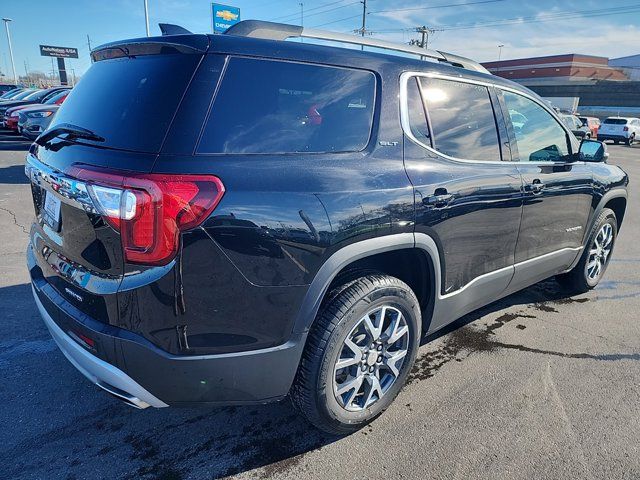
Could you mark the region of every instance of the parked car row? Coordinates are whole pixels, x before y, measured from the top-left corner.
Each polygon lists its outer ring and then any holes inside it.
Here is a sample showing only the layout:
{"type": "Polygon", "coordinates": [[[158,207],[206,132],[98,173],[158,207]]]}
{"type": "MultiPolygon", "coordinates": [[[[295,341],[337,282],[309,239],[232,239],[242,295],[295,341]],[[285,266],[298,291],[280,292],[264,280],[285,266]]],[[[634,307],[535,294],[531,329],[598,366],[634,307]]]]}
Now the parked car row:
{"type": "Polygon", "coordinates": [[[602,141],[612,141],[617,144],[622,143],[631,146],[636,142],[640,142],[640,119],[631,117],[609,117],[601,122],[598,118],[592,117],[578,116],[571,114],[560,114],[560,117],[563,122],[573,133],[579,140],[597,138],[602,141]]]}
{"type": "Polygon", "coordinates": [[[0,126],[4,127],[17,132],[30,139],[34,139],[47,128],[59,106],[64,102],[70,90],[68,86],[59,86],[44,89],[22,88],[15,88],[6,92],[0,96],[0,126]]]}

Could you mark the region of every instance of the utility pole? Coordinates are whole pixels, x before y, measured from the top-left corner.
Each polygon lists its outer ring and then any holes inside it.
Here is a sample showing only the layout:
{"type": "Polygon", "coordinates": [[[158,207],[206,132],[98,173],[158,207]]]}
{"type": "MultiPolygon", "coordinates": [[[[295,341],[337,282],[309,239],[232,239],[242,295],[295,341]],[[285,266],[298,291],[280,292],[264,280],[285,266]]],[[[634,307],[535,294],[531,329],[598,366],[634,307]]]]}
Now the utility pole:
{"type": "Polygon", "coordinates": [[[90,54],[92,48],[91,46],[91,43],[89,35],[88,34],[86,35],[87,39],[87,43],[89,51],[90,54]]]}
{"type": "Polygon", "coordinates": [[[14,80],[14,82],[17,87],[18,81],[15,66],[13,54],[10,34],[9,29],[9,24],[12,20],[8,18],[3,18],[2,20],[4,21],[5,25],[6,32],[11,62],[14,80]]]}
{"type": "Polygon", "coordinates": [[[418,46],[419,48],[428,49],[429,35],[442,30],[438,30],[431,28],[429,28],[423,25],[415,28],[415,32],[420,33],[421,37],[421,40],[413,39],[408,43],[411,45],[418,46]]]}
{"type": "MultiPolygon", "coordinates": [[[[299,4],[300,8],[300,24],[302,28],[304,25],[304,3],[300,2],[299,4]]],[[[305,38],[301,37],[300,38],[301,43],[303,43],[305,38]]]]}
{"type": "Polygon", "coordinates": [[[31,83],[29,77],[27,62],[25,59],[24,63],[25,73],[26,80],[29,85],[31,83]]]}
{"type": "Polygon", "coordinates": [[[146,36],[149,37],[150,35],[149,21],[148,10],[148,0],[144,0],[144,10],[145,18],[146,32],[146,36]]]}
{"type": "MultiPolygon", "coordinates": [[[[364,37],[366,32],[366,25],[367,5],[367,0],[360,0],[363,5],[362,26],[360,32],[362,37],[364,37]]],[[[361,45],[361,50],[364,50],[364,45],[361,45]]]]}

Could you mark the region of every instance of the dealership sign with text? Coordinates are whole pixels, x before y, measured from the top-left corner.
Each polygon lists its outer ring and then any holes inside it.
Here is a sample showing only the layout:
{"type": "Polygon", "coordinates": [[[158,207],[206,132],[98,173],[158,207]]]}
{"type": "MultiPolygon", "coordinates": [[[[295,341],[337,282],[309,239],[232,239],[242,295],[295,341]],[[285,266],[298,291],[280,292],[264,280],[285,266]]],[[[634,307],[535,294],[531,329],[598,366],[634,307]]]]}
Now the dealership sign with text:
{"type": "Polygon", "coordinates": [[[44,45],[40,45],[40,52],[41,56],[55,57],[62,58],[78,58],[78,50],[75,48],[44,45]]]}

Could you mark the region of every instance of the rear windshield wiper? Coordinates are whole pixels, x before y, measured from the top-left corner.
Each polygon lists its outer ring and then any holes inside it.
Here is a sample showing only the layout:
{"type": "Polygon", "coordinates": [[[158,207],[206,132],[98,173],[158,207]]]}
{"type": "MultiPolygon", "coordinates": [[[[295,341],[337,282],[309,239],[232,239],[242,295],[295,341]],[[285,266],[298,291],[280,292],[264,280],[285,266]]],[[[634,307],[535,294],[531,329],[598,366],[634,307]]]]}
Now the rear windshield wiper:
{"type": "Polygon", "coordinates": [[[105,142],[104,138],[96,134],[90,130],[82,127],[67,123],[63,123],[45,131],[34,141],[40,145],[43,145],[50,140],[65,133],[69,139],[78,138],[90,140],[98,142],[105,142]]]}

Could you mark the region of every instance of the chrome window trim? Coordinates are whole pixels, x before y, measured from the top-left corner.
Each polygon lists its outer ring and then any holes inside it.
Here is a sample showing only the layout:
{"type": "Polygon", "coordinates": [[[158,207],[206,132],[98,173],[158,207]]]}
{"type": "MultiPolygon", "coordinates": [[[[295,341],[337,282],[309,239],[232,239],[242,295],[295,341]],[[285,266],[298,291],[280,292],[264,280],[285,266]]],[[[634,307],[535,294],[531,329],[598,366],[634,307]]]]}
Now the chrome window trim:
{"type": "Polygon", "coordinates": [[[520,95],[532,101],[549,113],[569,137],[569,142],[573,146],[572,137],[573,133],[566,128],[559,119],[555,111],[531,95],[517,89],[491,82],[475,79],[466,78],[461,76],[454,76],[431,72],[407,71],[400,74],[400,115],[401,127],[405,135],[413,142],[418,145],[439,156],[451,161],[465,163],[489,165],[521,164],[532,165],[543,165],[552,166],[583,163],[579,161],[571,162],[559,161],[561,162],[534,162],[518,160],[485,161],[453,157],[438,151],[430,146],[420,141],[412,134],[409,121],[407,85],[410,78],[417,77],[433,78],[483,86],[497,89],[520,95]]]}

